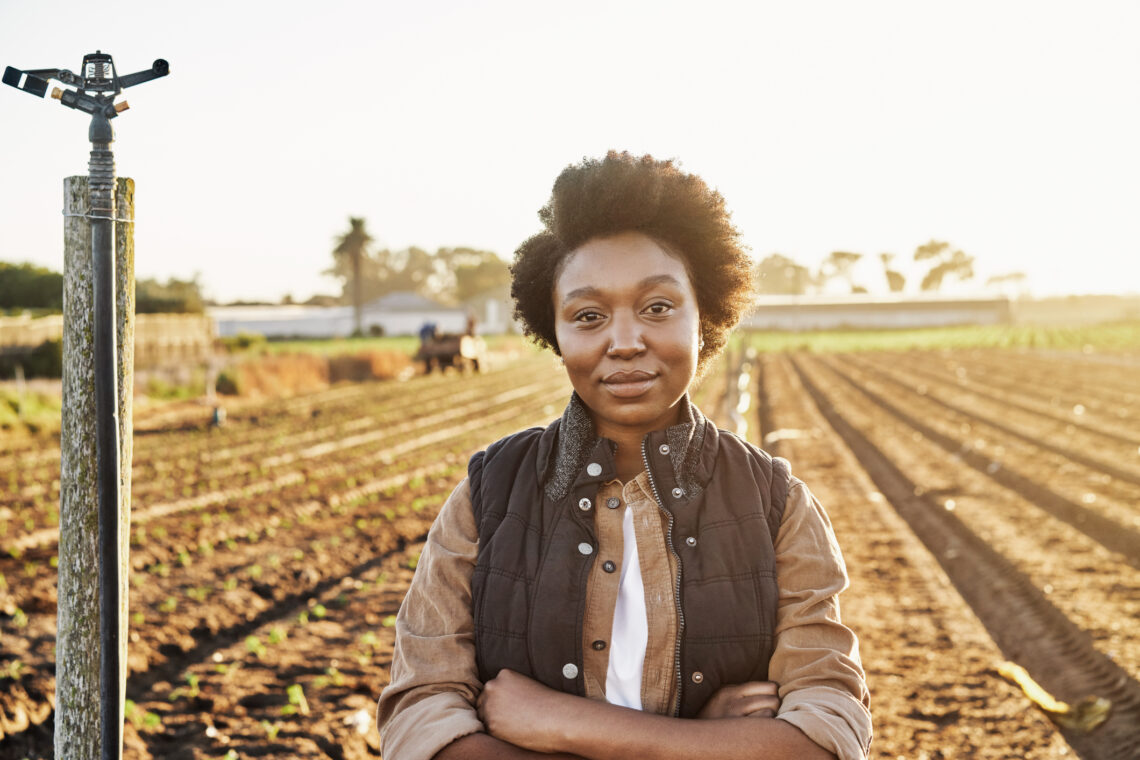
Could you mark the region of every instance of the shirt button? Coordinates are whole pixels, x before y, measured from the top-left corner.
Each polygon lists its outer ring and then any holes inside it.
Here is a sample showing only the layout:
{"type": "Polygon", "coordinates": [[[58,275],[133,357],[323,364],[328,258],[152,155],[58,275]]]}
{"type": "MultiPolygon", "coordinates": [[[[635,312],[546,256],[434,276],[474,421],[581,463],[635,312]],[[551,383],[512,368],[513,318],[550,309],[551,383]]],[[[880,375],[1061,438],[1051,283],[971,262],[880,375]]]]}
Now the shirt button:
{"type": "Polygon", "coordinates": [[[670,448],[668,444],[662,444],[659,448],[659,452],[663,455],[668,455],[670,452],[670,448]]]}
{"type": "Polygon", "coordinates": [[[603,570],[608,573],[612,573],[616,571],[616,566],[614,562],[610,560],[606,560],[603,565],[603,570]]]}
{"type": "Polygon", "coordinates": [[[591,500],[588,498],[583,498],[579,501],[578,506],[581,511],[585,512],[590,510],[592,506],[591,500]]]}
{"type": "MultiPolygon", "coordinates": [[[[693,683],[698,684],[702,683],[704,679],[703,673],[699,671],[693,671],[691,678],[693,683]]],[[[571,665],[566,667],[572,667],[571,665]]]]}
{"type": "Polygon", "coordinates": [[[597,640],[592,643],[592,649],[599,651],[606,649],[606,642],[602,640],[597,640]]]}
{"type": "Polygon", "coordinates": [[[672,496],[677,499],[681,499],[684,495],[684,491],[679,487],[675,487],[677,488],[672,489],[672,496]]]}
{"type": "Polygon", "coordinates": [[[690,547],[694,547],[697,545],[697,541],[696,537],[690,536],[685,539],[685,543],[690,547]]]}
{"type": "Polygon", "coordinates": [[[586,469],[587,474],[594,477],[599,476],[602,472],[602,468],[600,464],[596,463],[589,463],[586,469]]]}
{"type": "Polygon", "coordinates": [[[579,553],[583,555],[587,556],[593,553],[593,548],[591,544],[585,542],[581,542],[578,546],[579,553]]]}
{"type": "Polygon", "coordinates": [[[577,677],[578,673],[578,667],[572,663],[568,663],[563,666],[562,671],[563,676],[568,679],[573,679],[577,677]]]}
{"type": "Polygon", "coordinates": [[[606,502],[606,506],[610,509],[614,509],[618,508],[621,504],[620,499],[616,497],[609,497],[606,502]]]}

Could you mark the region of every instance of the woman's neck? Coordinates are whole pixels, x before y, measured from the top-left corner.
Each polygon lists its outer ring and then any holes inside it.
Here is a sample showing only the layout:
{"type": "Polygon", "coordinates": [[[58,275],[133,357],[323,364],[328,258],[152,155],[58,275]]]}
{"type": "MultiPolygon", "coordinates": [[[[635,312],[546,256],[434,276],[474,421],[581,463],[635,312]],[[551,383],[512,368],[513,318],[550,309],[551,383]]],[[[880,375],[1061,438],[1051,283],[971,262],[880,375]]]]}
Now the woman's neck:
{"type": "Polygon", "coordinates": [[[651,426],[621,426],[595,421],[596,434],[612,441],[616,444],[615,464],[618,476],[624,483],[634,479],[644,468],[642,446],[645,436],[656,430],[661,430],[676,424],[681,416],[681,404],[679,403],[671,410],[672,414],[658,420],[651,426]]]}

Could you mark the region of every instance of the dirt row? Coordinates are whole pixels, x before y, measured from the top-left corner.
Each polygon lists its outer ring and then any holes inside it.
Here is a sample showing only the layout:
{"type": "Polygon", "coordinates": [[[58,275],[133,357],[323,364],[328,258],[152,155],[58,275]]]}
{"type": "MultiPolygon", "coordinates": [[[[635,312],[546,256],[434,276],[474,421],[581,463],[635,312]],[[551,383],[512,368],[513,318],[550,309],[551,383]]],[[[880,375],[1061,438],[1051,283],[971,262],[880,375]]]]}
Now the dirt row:
{"type": "MultiPolygon", "coordinates": [[[[1140,617],[1138,575],[1130,557],[1109,548],[1082,529],[1092,514],[1087,501],[1074,505],[1052,488],[1057,465],[1042,448],[1012,456],[1015,447],[1009,437],[994,439],[997,423],[986,427],[977,413],[967,420],[905,382],[907,362],[895,361],[891,372],[871,372],[862,360],[801,357],[793,362],[802,391],[827,418],[830,430],[873,476],[880,493],[923,539],[1009,658],[1026,663],[1040,682],[1072,701],[1092,691],[1115,701],[1114,717],[1091,737],[1070,733],[1067,739],[1082,755],[1092,757],[1133,757],[1140,748],[1140,694],[1133,671],[1138,654],[1135,620],[1140,617]],[[1066,502],[1081,513],[1066,521],[1041,508],[1049,500],[1066,502]]],[[[801,439],[784,429],[767,433],[779,446],[794,445],[801,439]]],[[[790,407],[785,399],[771,404],[774,416],[790,407]]]]}
{"type": "MultiPolygon", "coordinates": [[[[336,607],[318,601],[385,557],[392,556],[423,535],[440,503],[463,473],[468,456],[491,436],[497,437],[532,424],[545,424],[562,407],[569,389],[562,377],[552,373],[535,384],[532,364],[513,380],[514,390],[483,397],[479,405],[447,404],[461,394],[459,386],[438,400],[436,410],[388,426],[383,440],[350,442],[331,427],[323,443],[328,450],[307,458],[295,447],[294,459],[316,461],[293,486],[264,493],[229,494],[216,504],[177,510],[135,527],[148,529],[147,539],[132,547],[132,622],[128,697],[139,704],[139,716],[186,693],[177,691],[187,669],[196,664],[215,665],[216,651],[228,645],[240,648],[265,625],[279,644],[286,626],[315,604],[322,605],[318,633],[329,625],[322,619],[336,607]],[[453,414],[434,414],[441,406],[453,414]]],[[[23,555],[25,578],[7,589],[9,610],[18,600],[17,614],[0,619],[3,665],[19,670],[0,682],[0,714],[14,714],[0,738],[0,756],[16,745],[29,757],[50,756],[50,698],[54,687],[51,660],[55,618],[54,573],[45,561],[29,567],[34,551],[23,555]]],[[[145,716],[128,730],[140,736],[126,756],[147,756],[143,750],[169,733],[151,729],[145,716]]],[[[211,741],[182,756],[213,757],[211,741]]],[[[275,670],[273,651],[254,655],[270,671],[275,670]]],[[[296,639],[278,651],[297,652],[296,639]]],[[[233,427],[258,423],[231,419],[233,427]]],[[[153,756],[166,758],[170,753],[162,747],[153,756]]],[[[372,700],[380,690],[369,685],[372,700]]]]}

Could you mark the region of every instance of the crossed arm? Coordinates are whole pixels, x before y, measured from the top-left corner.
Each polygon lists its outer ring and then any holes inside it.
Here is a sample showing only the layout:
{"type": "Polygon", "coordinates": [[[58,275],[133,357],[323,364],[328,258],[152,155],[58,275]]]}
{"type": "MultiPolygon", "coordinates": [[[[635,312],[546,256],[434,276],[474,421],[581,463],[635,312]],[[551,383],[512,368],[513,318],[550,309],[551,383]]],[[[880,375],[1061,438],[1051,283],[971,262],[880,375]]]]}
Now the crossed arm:
{"type": "Polygon", "coordinates": [[[504,671],[486,685],[476,704],[488,733],[467,735],[452,743],[435,755],[436,760],[481,760],[485,758],[584,758],[599,760],[652,757],[664,760],[714,758],[754,760],[761,746],[765,760],[834,758],[787,721],[773,719],[779,702],[774,682],[757,682],[724,687],[712,697],[697,720],[666,717],[558,692],[513,671],[504,671]]]}

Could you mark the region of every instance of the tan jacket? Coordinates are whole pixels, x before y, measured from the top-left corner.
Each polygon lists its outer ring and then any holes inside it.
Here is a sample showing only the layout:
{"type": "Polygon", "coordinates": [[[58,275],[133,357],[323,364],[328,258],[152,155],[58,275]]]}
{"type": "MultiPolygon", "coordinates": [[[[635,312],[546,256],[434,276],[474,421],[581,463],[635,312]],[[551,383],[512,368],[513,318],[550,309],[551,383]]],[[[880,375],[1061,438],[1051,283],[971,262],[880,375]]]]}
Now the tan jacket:
{"type": "MultiPolygon", "coordinates": [[[[378,717],[386,760],[427,760],[455,739],[484,729],[473,707],[481,688],[476,669],[471,606],[471,575],[477,558],[478,536],[465,479],[447,500],[429,534],[412,583],[396,619],[397,640],[391,668],[391,681],[380,697],[378,717]]],[[[781,706],[777,717],[796,725],[811,739],[843,760],[865,759],[871,739],[869,700],[855,635],[840,622],[838,594],[849,585],[843,560],[826,513],[804,484],[793,477],[775,547],[780,590],[775,650],[769,666],[769,678],[780,685],[781,706]]],[[[661,518],[644,473],[626,484],[611,480],[598,492],[598,505],[620,502],[615,508],[594,509],[599,549],[587,586],[587,604],[583,628],[584,672],[587,697],[604,700],[609,651],[591,646],[593,642],[608,640],[617,596],[622,551],[622,508],[631,508],[646,597],[668,599],[667,605],[647,605],[649,631],[642,685],[642,703],[645,710],[670,715],[675,692],[673,659],[678,628],[671,591],[675,573],[661,518]],[[619,572],[604,570],[604,559],[615,558],[619,572]]]]}

